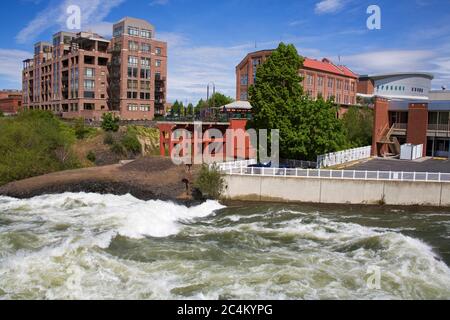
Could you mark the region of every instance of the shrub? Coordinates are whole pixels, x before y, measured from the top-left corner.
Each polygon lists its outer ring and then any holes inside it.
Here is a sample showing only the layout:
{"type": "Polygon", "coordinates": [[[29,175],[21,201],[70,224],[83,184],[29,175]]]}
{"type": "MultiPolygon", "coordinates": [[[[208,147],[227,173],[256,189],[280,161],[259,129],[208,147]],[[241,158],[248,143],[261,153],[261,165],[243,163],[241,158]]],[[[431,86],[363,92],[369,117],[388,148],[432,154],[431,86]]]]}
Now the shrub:
{"type": "Polygon", "coordinates": [[[0,110],[0,118],[4,117],[4,115],[3,111],[0,110]]]}
{"type": "Polygon", "coordinates": [[[126,150],[123,145],[119,142],[114,142],[111,146],[110,150],[117,155],[122,156],[127,154],[126,150]]]}
{"type": "Polygon", "coordinates": [[[85,124],[85,120],[82,118],[78,118],[75,120],[74,127],[75,134],[77,138],[77,139],[82,140],[86,138],[89,134],[91,131],[85,124]]]}
{"type": "Polygon", "coordinates": [[[224,189],[225,185],[225,181],[222,173],[215,167],[211,168],[207,165],[203,165],[197,178],[194,185],[202,194],[205,198],[210,199],[219,199],[224,189]]]}
{"type": "Polygon", "coordinates": [[[102,117],[102,121],[101,126],[103,130],[108,132],[112,131],[113,132],[117,132],[119,129],[119,125],[120,119],[113,114],[111,113],[104,113],[102,117]]]}
{"type": "Polygon", "coordinates": [[[61,170],[71,169],[79,167],[79,163],[70,148],[76,139],[74,130],[56,118],[52,113],[46,111],[32,110],[20,112],[17,117],[3,119],[0,128],[0,185],[11,181],[23,179],[44,174],[61,170]]]}
{"type": "Polygon", "coordinates": [[[95,163],[96,159],[96,156],[94,152],[93,151],[89,151],[86,158],[93,163],[95,163]]]}
{"type": "Polygon", "coordinates": [[[108,131],[105,135],[104,140],[104,144],[109,145],[113,145],[115,141],[113,135],[109,132],[108,131]]]}
{"type": "Polygon", "coordinates": [[[142,147],[137,136],[137,132],[136,128],[132,127],[128,127],[127,129],[127,133],[122,137],[121,142],[125,149],[129,152],[135,155],[141,153],[142,151],[142,147]]]}

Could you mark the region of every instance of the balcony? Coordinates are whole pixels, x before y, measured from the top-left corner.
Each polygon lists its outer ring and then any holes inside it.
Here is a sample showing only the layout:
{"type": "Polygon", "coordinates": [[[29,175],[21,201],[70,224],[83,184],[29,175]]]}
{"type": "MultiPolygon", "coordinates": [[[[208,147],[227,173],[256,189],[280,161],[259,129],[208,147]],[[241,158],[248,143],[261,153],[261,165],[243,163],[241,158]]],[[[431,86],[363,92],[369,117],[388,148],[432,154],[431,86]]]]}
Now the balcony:
{"type": "Polygon", "coordinates": [[[449,138],[450,136],[450,123],[446,123],[448,124],[428,124],[428,136],[431,136],[449,138]]]}

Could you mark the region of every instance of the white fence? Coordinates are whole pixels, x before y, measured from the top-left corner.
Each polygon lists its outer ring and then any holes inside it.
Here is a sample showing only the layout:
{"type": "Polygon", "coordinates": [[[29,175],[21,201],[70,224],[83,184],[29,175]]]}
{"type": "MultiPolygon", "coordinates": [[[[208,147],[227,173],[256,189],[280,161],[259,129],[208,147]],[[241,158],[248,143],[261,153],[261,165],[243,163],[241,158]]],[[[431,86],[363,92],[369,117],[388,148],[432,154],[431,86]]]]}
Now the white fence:
{"type": "Polygon", "coordinates": [[[245,160],[230,162],[219,163],[215,163],[210,165],[210,169],[214,167],[215,166],[218,170],[223,171],[227,171],[231,169],[235,169],[246,168],[251,165],[256,165],[258,160],[254,159],[249,159],[251,160],[245,160]]]}
{"type": "Polygon", "coordinates": [[[324,154],[326,155],[321,155],[317,157],[317,168],[324,168],[339,165],[350,162],[370,158],[371,156],[372,146],[368,146],[366,147],[346,150],[334,153],[324,154]]]}
{"type": "Polygon", "coordinates": [[[450,173],[413,172],[376,171],[361,171],[331,170],[309,169],[292,169],[270,168],[241,167],[239,168],[230,168],[223,170],[225,174],[232,175],[265,176],[276,177],[308,178],[323,179],[359,180],[391,181],[428,182],[443,182],[450,183],[450,173]]]}

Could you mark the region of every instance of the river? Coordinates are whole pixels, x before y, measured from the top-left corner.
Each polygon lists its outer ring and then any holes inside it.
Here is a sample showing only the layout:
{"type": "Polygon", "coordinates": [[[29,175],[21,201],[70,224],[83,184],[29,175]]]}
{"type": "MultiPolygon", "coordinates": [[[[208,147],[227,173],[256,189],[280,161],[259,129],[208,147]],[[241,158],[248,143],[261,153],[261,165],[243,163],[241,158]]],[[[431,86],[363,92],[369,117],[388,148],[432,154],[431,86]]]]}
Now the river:
{"type": "Polygon", "coordinates": [[[25,200],[0,197],[0,299],[450,299],[450,212],[429,209],[271,204],[231,203],[226,207],[212,201],[190,208],[163,201],[141,201],[129,195],[67,194],[47,195],[25,200]]]}

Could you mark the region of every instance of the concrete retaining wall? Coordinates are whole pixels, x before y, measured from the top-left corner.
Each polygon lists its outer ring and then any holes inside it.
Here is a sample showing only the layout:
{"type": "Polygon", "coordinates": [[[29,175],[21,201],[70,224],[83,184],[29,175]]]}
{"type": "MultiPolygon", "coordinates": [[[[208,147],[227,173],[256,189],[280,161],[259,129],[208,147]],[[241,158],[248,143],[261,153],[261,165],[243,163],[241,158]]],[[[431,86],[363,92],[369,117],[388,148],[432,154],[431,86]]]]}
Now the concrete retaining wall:
{"type": "Polygon", "coordinates": [[[276,201],[334,204],[375,204],[398,205],[420,205],[450,207],[450,183],[426,182],[376,181],[328,179],[252,176],[227,175],[225,179],[227,186],[225,197],[231,200],[276,201]]]}

